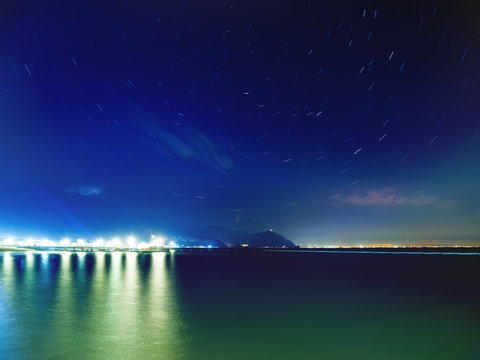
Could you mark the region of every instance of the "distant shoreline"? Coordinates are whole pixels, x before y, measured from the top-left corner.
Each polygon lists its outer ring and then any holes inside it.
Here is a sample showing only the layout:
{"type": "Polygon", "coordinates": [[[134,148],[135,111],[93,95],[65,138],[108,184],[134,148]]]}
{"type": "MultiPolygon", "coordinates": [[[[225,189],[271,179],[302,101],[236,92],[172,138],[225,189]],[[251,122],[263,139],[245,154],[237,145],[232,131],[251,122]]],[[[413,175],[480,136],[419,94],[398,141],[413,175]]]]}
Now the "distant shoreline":
{"type": "Polygon", "coordinates": [[[135,253],[144,253],[167,252],[174,251],[180,253],[247,253],[270,252],[310,253],[353,254],[371,254],[375,253],[380,254],[465,254],[480,255],[480,246],[432,247],[424,246],[426,247],[367,247],[363,248],[355,247],[350,248],[342,247],[336,248],[332,247],[326,248],[247,248],[189,248],[185,247],[172,249],[168,248],[147,250],[143,250],[117,249],[67,248],[31,248],[9,247],[0,247],[0,252],[68,252],[75,253],[79,252],[96,253],[104,253],[119,252],[126,253],[130,252],[135,253]]]}

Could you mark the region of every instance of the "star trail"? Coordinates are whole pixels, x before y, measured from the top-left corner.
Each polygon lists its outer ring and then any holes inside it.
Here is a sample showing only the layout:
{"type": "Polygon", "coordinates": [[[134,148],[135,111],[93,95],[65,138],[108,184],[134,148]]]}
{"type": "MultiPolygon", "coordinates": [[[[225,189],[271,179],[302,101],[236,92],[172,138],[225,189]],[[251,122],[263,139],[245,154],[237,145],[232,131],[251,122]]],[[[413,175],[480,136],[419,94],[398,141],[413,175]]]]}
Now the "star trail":
{"type": "Polygon", "coordinates": [[[480,7],[472,2],[272,1],[258,1],[76,2],[28,0],[3,2],[0,15],[0,236],[114,236],[119,233],[188,233],[212,224],[257,233],[271,228],[299,244],[359,244],[363,243],[424,244],[480,244],[480,102],[478,78],[480,74],[480,7]]]}

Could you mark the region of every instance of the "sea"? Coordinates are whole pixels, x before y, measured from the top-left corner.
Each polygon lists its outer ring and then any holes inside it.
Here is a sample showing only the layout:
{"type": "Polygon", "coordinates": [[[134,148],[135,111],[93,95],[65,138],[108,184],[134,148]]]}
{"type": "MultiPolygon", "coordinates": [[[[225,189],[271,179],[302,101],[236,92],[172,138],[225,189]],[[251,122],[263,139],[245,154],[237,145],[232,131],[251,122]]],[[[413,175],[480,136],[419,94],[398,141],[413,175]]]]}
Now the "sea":
{"type": "Polygon", "coordinates": [[[150,253],[108,252],[0,252],[0,359],[176,359],[223,360],[247,359],[404,360],[480,360],[480,255],[289,252],[278,251],[193,253],[169,251],[150,253]]]}

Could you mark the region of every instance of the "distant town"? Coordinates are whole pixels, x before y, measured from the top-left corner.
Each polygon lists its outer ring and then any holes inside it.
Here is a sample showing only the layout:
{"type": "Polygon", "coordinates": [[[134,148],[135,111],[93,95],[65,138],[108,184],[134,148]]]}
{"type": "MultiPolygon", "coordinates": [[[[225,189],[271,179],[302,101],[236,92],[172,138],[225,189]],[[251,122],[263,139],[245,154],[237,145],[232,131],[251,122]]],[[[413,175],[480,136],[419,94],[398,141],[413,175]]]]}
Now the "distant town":
{"type": "Polygon", "coordinates": [[[480,250],[480,246],[476,245],[429,245],[415,244],[407,245],[385,244],[341,245],[321,245],[311,244],[295,246],[286,246],[282,244],[273,244],[262,246],[252,246],[248,243],[230,244],[223,246],[213,240],[210,245],[204,241],[196,243],[182,241],[180,237],[171,240],[163,236],[151,234],[149,241],[139,240],[135,236],[117,237],[106,240],[101,238],[91,241],[79,238],[75,240],[68,238],[63,238],[59,240],[54,240],[45,238],[39,239],[30,238],[25,239],[10,237],[0,238],[0,251],[55,251],[106,252],[117,251],[148,252],[177,250],[181,251],[210,250],[225,251],[243,249],[287,250],[324,251],[338,251],[345,252],[352,251],[359,252],[363,250],[375,250],[379,252],[383,250],[398,251],[418,251],[427,250],[432,251],[449,249],[480,250]]]}

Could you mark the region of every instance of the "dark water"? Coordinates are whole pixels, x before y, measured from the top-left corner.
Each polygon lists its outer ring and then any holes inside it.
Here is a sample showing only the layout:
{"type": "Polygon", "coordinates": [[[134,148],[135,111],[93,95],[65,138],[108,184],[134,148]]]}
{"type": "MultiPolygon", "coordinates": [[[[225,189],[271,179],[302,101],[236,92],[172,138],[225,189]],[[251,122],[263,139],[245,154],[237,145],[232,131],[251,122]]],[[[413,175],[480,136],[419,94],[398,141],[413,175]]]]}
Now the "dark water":
{"type": "Polygon", "coordinates": [[[480,256],[345,254],[291,253],[188,254],[170,253],[138,254],[133,253],[91,254],[22,254],[0,253],[0,359],[352,359],[449,359],[480,359],[480,256]]]}

